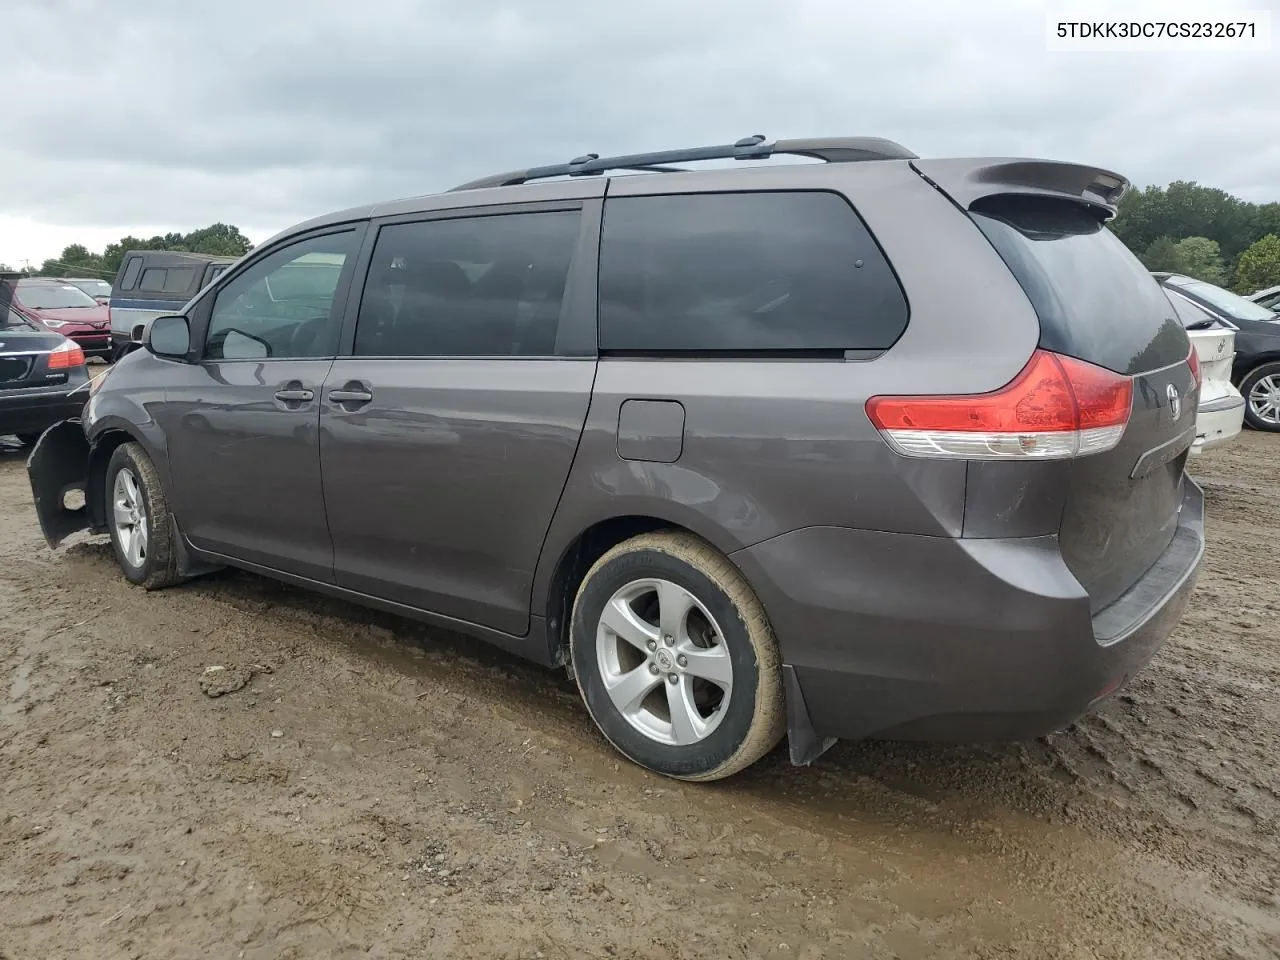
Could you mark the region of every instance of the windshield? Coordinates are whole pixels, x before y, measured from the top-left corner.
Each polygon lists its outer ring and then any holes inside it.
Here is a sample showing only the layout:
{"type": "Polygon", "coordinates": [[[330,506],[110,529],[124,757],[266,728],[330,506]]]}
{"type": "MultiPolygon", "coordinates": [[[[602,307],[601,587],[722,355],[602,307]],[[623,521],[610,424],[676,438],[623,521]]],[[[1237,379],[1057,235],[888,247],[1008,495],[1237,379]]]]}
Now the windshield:
{"type": "Polygon", "coordinates": [[[1276,321],[1276,314],[1270,310],[1218,286],[1194,279],[1172,278],[1165,282],[1176,290],[1183,290],[1220,311],[1231,319],[1258,321],[1276,321]]]}
{"type": "Polygon", "coordinates": [[[97,302],[83,291],[69,284],[47,283],[33,283],[19,282],[17,286],[17,299],[25,306],[35,309],[57,309],[97,307],[97,302]]]}
{"type": "Polygon", "coordinates": [[[91,296],[98,296],[109,297],[112,292],[112,288],[110,284],[104,280],[88,279],[67,280],[66,282],[80,289],[91,296]]]}

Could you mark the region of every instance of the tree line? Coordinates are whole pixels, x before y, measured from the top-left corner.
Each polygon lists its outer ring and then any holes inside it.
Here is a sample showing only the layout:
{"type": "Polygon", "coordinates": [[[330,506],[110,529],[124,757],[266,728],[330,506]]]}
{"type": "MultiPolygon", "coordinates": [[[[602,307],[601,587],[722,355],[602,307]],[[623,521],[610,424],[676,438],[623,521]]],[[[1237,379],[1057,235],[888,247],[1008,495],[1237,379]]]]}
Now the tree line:
{"type": "Polygon", "coordinates": [[[109,245],[100,253],[91,252],[84,244],[72,244],[64,248],[58,257],[45,260],[39,268],[31,271],[33,276],[77,276],[96,277],[112,282],[116,276],[125,253],[131,250],[171,250],[220,256],[239,257],[249,252],[254,246],[235,225],[217,223],[186,233],[171,232],[146,239],[129,236],[109,245]]]}
{"type": "Polygon", "coordinates": [[[1280,203],[1255,204],[1192,181],[1177,181],[1165,187],[1154,186],[1132,190],[1123,198],[1111,228],[1142,261],[1148,269],[1177,272],[1248,294],[1280,283],[1280,203]]]}

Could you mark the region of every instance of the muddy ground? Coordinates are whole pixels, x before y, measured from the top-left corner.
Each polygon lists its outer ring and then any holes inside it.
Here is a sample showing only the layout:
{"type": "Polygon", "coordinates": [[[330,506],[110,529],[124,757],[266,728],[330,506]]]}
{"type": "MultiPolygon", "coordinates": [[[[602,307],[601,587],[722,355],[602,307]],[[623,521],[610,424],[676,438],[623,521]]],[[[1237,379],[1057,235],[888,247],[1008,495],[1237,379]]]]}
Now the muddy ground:
{"type": "Polygon", "coordinates": [[[0,958],[654,957],[1027,958],[1255,958],[1280,956],[1280,563],[1280,437],[1251,433],[1193,465],[1209,496],[1208,566],[1184,623],[1152,664],[1124,693],[1072,729],[1042,741],[1000,748],[842,742],[811,769],[792,769],[780,751],[729,783],[693,787],[655,778],[615,758],[584,713],[569,681],[472,643],[236,572],[150,595],[124,583],[102,538],[85,538],[54,554],[38,536],[20,449],[0,450],[0,958]]]}

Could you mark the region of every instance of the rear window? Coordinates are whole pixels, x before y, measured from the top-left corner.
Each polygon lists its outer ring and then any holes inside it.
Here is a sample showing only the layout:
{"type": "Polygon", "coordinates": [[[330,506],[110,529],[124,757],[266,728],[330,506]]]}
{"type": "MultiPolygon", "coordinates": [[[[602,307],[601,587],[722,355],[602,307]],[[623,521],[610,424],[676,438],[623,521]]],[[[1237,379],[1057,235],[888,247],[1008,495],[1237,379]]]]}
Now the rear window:
{"type": "Polygon", "coordinates": [[[999,253],[1028,296],[1041,322],[1041,346],[1127,375],[1155,369],[1186,359],[1190,344],[1169,300],[1142,264],[1090,210],[1062,200],[1023,196],[998,196],[978,201],[971,210],[973,219],[999,253]]]}
{"type": "Polygon", "coordinates": [[[1220,325],[1217,318],[1202,308],[1176,293],[1170,292],[1168,298],[1173,306],[1176,314],[1185,329],[1205,329],[1220,325]]]}
{"type": "Polygon", "coordinates": [[[599,271],[599,342],[602,350],[699,353],[876,350],[892,346],[907,325],[907,303],[895,276],[866,227],[843,197],[821,192],[761,192],[620,198],[606,200],[599,271]]]}

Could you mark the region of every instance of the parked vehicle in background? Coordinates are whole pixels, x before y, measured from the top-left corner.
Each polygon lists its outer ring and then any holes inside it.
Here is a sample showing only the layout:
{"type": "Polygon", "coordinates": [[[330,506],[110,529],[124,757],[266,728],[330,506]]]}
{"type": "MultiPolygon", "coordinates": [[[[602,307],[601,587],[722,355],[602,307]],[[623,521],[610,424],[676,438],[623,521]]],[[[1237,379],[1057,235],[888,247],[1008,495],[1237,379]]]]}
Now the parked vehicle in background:
{"type": "Polygon", "coordinates": [[[126,252],[111,292],[111,346],[113,359],[128,351],[134,328],[156,317],[181,310],[188,301],[235,262],[233,258],[183,252],[146,250],[126,252]]]}
{"type": "Polygon", "coordinates": [[[24,278],[16,282],[12,307],[28,318],[76,342],[87,356],[106,358],[110,356],[110,310],[79,288],[60,280],[37,278],[24,278]]]}
{"type": "Polygon", "coordinates": [[[1236,333],[1232,379],[1245,399],[1245,422],[1252,428],[1280,433],[1280,316],[1263,306],[1216,285],[1181,275],[1159,272],[1154,274],[1165,289],[1194,303],[1236,333]]]}
{"type": "Polygon", "coordinates": [[[111,284],[105,280],[94,278],[58,278],[61,282],[75,286],[92,297],[101,304],[109,304],[112,290],[111,284]]]}
{"type": "Polygon", "coordinates": [[[1280,312],[1280,285],[1255,292],[1249,299],[1262,306],[1270,309],[1274,312],[1280,312]]]}
{"type": "Polygon", "coordinates": [[[608,740],[634,762],[671,777],[708,781],[743,769],[788,734],[793,762],[809,763],[839,736],[978,740],[1031,738],[1069,724],[1140,670],[1178,622],[1203,557],[1203,496],[1183,470],[1195,433],[1198,358],[1159,285],[1105,225],[1128,182],[1093,166],[1030,160],[922,160],[898,144],[872,138],[767,142],[754,136],[730,145],[571,163],[488,177],[440,195],[332,213],[286,231],[245,257],[177,314],[151,320],[137,349],[106,373],[83,416],[46,432],[29,463],[37,514],[51,546],[75,528],[109,533],[125,578],[150,589],[226,564],[472,633],[543,664],[570,666],[590,715],[608,740]],[[828,162],[664,172],[689,161],[798,155],[828,162]],[[60,506],[64,490],[85,489],[87,510],[73,515],[60,506]]]}
{"type": "Polygon", "coordinates": [[[3,306],[12,298],[14,284],[19,281],[14,274],[0,274],[0,435],[16,435],[23,443],[32,444],[47,427],[69,417],[78,417],[86,397],[68,395],[87,382],[84,353],[74,342],[30,319],[21,311],[3,306]]]}
{"type": "Polygon", "coordinates": [[[1196,439],[1191,449],[1193,456],[1228,442],[1239,434],[1243,425],[1245,400],[1232,382],[1235,330],[1192,301],[1166,288],[1166,292],[1195,349],[1200,364],[1201,388],[1198,399],[1196,422],[1196,439]]]}

